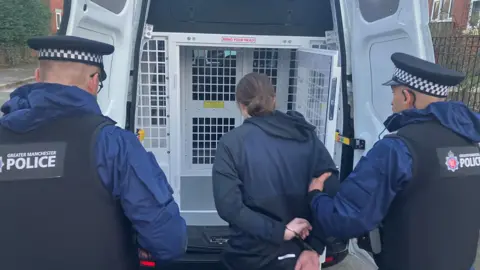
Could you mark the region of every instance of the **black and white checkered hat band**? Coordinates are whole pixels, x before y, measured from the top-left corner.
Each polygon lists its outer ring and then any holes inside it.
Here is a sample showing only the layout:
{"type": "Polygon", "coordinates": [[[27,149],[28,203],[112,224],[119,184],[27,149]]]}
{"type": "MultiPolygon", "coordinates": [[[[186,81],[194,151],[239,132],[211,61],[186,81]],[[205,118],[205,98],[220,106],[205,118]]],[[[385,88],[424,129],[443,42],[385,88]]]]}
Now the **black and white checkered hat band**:
{"type": "Polygon", "coordinates": [[[411,74],[396,67],[393,78],[396,79],[412,89],[428,94],[439,97],[445,97],[448,95],[448,91],[451,86],[441,85],[424,79],[411,74]]]}
{"type": "Polygon", "coordinates": [[[95,64],[100,65],[103,63],[103,59],[102,55],[99,55],[86,52],[68,50],[58,49],[40,49],[38,53],[39,53],[39,58],[52,59],[57,59],[74,60],[82,62],[95,64]]]}

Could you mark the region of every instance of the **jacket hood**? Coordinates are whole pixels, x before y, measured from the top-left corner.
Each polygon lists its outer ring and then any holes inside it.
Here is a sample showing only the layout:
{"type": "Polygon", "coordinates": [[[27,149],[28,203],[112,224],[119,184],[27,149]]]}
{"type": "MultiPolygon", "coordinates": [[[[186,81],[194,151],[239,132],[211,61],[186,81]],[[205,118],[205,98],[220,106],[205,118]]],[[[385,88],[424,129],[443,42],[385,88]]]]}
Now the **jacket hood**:
{"type": "Polygon", "coordinates": [[[10,99],[0,108],[4,115],[0,120],[0,125],[17,133],[25,133],[35,129],[47,122],[63,116],[72,116],[87,113],[102,114],[95,97],[83,90],[77,87],[46,83],[36,83],[23,86],[15,90],[10,95],[10,99]]]}
{"type": "Polygon", "coordinates": [[[311,139],[312,133],[315,129],[315,127],[307,122],[302,114],[294,111],[289,111],[285,113],[278,111],[276,111],[271,114],[264,116],[251,117],[245,120],[245,123],[249,123],[257,126],[269,135],[272,136],[290,140],[302,141],[307,141],[311,139]]]}
{"type": "Polygon", "coordinates": [[[480,142],[480,114],[471,111],[465,104],[458,102],[436,102],[431,104],[427,108],[420,110],[416,109],[412,109],[391,115],[384,123],[388,131],[393,132],[409,124],[425,122],[426,121],[437,121],[445,127],[462,136],[474,142],[480,142]]]}

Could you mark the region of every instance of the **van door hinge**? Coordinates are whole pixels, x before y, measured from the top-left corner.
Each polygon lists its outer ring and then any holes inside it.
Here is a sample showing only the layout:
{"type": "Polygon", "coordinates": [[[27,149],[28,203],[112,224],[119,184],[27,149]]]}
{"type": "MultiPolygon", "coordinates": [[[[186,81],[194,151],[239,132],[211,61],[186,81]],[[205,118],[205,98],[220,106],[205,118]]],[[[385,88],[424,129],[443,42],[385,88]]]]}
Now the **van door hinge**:
{"type": "Polygon", "coordinates": [[[144,31],[144,37],[148,39],[151,39],[152,37],[153,29],[153,25],[149,24],[145,24],[144,31]]]}
{"type": "Polygon", "coordinates": [[[353,78],[352,74],[347,74],[346,79],[347,81],[352,82],[353,82],[353,78]]]}
{"type": "Polygon", "coordinates": [[[341,135],[340,135],[339,131],[336,131],[335,136],[335,141],[353,147],[354,149],[361,150],[365,150],[365,140],[362,139],[348,138],[341,135]]]}

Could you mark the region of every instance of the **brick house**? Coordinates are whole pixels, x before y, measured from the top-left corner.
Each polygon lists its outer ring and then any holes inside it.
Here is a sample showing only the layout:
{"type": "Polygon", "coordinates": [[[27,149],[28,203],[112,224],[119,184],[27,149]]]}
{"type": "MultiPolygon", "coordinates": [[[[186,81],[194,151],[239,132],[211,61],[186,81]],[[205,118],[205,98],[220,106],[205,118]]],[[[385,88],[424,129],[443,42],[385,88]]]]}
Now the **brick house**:
{"type": "Polygon", "coordinates": [[[429,4],[430,18],[431,22],[440,24],[449,25],[453,29],[462,30],[469,29],[473,27],[479,27],[478,23],[480,16],[480,0],[428,0],[429,4]]]}
{"type": "Polygon", "coordinates": [[[432,36],[436,62],[444,66],[467,74],[467,78],[463,86],[456,88],[451,93],[451,98],[463,102],[476,110],[480,110],[479,104],[475,103],[480,97],[480,86],[479,82],[480,74],[480,66],[477,59],[480,55],[480,0],[428,0],[430,16],[430,28],[432,36]]]}
{"type": "Polygon", "coordinates": [[[61,21],[62,20],[64,1],[62,0],[43,0],[49,7],[52,15],[51,18],[51,33],[53,34],[57,32],[60,27],[61,21]]]}

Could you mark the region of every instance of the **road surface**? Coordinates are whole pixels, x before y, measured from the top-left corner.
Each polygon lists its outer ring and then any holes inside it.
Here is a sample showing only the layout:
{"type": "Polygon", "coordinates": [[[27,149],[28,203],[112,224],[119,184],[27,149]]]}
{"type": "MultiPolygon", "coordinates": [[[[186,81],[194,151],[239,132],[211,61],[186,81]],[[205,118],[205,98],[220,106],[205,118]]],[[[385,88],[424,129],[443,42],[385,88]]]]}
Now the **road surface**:
{"type": "Polygon", "coordinates": [[[13,83],[22,82],[33,78],[35,71],[35,70],[38,66],[38,64],[34,63],[30,64],[26,64],[22,65],[12,68],[0,68],[0,85],[8,85],[13,83]]]}

